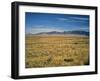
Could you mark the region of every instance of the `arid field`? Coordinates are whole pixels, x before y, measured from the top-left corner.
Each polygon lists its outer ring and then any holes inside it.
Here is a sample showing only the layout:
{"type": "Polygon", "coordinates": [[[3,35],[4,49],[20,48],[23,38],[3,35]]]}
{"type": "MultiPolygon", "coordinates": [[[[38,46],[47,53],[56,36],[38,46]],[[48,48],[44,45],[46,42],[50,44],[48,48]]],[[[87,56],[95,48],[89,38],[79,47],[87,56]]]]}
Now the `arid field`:
{"type": "Polygon", "coordinates": [[[33,68],[46,67],[50,67],[67,66],[76,66],[89,65],[89,37],[87,36],[80,36],[68,35],[64,36],[58,35],[60,36],[53,35],[49,36],[48,34],[48,36],[42,35],[43,36],[36,35],[38,36],[34,35],[28,36],[27,34],[25,41],[25,67],[28,68],[33,68]]]}

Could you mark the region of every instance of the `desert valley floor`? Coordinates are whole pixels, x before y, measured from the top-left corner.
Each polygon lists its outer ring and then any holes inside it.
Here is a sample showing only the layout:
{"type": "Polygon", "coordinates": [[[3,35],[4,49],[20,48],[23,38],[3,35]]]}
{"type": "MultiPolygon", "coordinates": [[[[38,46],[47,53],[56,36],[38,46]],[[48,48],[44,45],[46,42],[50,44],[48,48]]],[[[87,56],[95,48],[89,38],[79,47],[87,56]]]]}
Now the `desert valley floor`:
{"type": "Polygon", "coordinates": [[[81,35],[79,36],[75,35],[77,36],[72,35],[58,36],[54,35],[48,36],[50,35],[45,36],[47,35],[38,36],[40,35],[29,35],[31,36],[26,36],[25,41],[25,67],[28,68],[33,68],[46,67],[50,67],[67,66],[76,66],[89,65],[89,37],[87,36],[81,36],[81,35]]]}

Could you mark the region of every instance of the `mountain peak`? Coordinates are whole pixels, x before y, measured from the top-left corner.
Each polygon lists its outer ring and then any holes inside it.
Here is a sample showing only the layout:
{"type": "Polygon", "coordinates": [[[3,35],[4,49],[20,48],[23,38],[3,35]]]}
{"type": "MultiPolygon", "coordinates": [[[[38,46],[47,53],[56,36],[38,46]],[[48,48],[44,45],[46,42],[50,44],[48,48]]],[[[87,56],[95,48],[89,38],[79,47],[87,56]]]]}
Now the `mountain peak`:
{"type": "Polygon", "coordinates": [[[85,31],[76,30],[72,31],[65,31],[61,32],[57,31],[45,32],[41,32],[34,35],[44,35],[42,34],[51,35],[64,35],[71,34],[78,35],[82,35],[89,36],[89,32],[85,31]]]}

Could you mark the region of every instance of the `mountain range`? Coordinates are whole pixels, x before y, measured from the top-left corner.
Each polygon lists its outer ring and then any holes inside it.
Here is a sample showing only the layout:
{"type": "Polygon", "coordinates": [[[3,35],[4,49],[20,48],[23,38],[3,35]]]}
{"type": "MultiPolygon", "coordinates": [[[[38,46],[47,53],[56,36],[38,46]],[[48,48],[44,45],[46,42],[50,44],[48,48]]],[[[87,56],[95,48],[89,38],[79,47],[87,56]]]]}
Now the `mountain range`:
{"type": "Polygon", "coordinates": [[[85,31],[81,31],[78,30],[74,31],[66,31],[60,32],[56,31],[46,32],[42,32],[34,34],[35,35],[66,35],[70,34],[75,35],[82,35],[89,36],[89,32],[85,31]]]}

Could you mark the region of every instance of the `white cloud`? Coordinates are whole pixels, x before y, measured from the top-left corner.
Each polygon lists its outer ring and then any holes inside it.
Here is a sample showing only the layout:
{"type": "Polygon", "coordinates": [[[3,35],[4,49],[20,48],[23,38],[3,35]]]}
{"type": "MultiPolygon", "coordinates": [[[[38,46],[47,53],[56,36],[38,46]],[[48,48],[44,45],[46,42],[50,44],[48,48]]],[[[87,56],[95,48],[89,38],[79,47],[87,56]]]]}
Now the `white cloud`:
{"type": "Polygon", "coordinates": [[[66,18],[57,18],[57,20],[64,21],[69,20],[66,18]]]}
{"type": "Polygon", "coordinates": [[[57,20],[61,21],[74,22],[85,22],[89,20],[89,18],[79,17],[69,17],[67,18],[57,18],[57,20]]]}
{"type": "Polygon", "coordinates": [[[29,28],[27,29],[26,30],[26,34],[29,33],[36,34],[34,33],[46,32],[57,31],[62,32],[64,30],[53,28],[29,28]]]}
{"type": "Polygon", "coordinates": [[[89,20],[89,18],[77,17],[69,17],[72,19],[77,20],[81,20],[85,21],[89,20]]]}
{"type": "Polygon", "coordinates": [[[46,28],[46,26],[44,25],[37,25],[33,26],[33,28],[46,28]]]}

